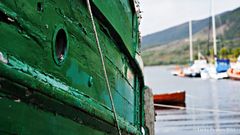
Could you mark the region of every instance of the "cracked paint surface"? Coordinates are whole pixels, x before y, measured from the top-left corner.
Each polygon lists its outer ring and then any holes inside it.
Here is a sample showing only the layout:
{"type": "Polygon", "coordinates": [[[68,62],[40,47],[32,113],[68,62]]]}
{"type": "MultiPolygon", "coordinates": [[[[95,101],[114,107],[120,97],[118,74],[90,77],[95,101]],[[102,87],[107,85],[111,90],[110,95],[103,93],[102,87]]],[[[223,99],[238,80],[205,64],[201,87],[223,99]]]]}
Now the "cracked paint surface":
{"type": "MultiPolygon", "coordinates": [[[[114,122],[112,118],[110,102],[103,77],[99,55],[96,47],[94,35],[90,22],[90,18],[84,1],[80,0],[67,1],[63,0],[58,1],[52,0],[41,0],[37,1],[21,0],[4,0],[0,2],[0,36],[0,53],[0,62],[1,72],[0,77],[11,78],[11,80],[30,89],[34,89],[70,105],[76,106],[101,120],[105,121],[114,125],[114,122]],[[58,65],[54,61],[54,54],[53,47],[55,47],[55,35],[59,26],[63,26],[68,36],[68,47],[66,57],[64,57],[64,63],[58,65]]],[[[119,116],[121,126],[126,132],[130,131],[136,133],[140,130],[142,121],[141,116],[141,94],[144,85],[140,68],[134,58],[136,54],[138,46],[138,27],[132,7],[130,2],[126,0],[120,0],[120,2],[113,2],[110,0],[105,1],[109,6],[104,6],[101,0],[93,0],[92,2],[96,8],[95,13],[95,19],[97,26],[97,31],[99,34],[100,43],[102,46],[105,59],[112,92],[117,113],[119,116]],[[110,10],[115,9],[114,15],[110,10]],[[101,14],[97,14],[100,10],[101,14]],[[127,16],[119,16],[124,14],[127,16]]]]}

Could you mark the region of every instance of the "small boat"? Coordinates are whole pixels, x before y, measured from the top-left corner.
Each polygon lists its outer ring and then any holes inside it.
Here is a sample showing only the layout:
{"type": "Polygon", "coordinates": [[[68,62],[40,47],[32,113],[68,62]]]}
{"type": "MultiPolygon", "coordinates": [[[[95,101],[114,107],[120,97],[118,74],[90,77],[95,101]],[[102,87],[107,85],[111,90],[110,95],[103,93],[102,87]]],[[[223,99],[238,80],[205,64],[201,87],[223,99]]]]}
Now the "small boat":
{"type": "Polygon", "coordinates": [[[240,56],[239,56],[237,61],[236,64],[232,67],[228,69],[227,73],[229,77],[230,78],[234,80],[240,80],[240,56]]]}
{"type": "Polygon", "coordinates": [[[230,78],[234,80],[240,80],[240,70],[232,68],[230,68],[227,72],[227,73],[229,77],[230,78]]]}
{"type": "Polygon", "coordinates": [[[210,79],[208,78],[215,79],[223,79],[228,78],[227,70],[230,68],[230,60],[228,59],[217,59],[216,61],[216,65],[210,65],[203,69],[200,74],[202,79],[210,79]]]}
{"type": "Polygon", "coordinates": [[[177,65],[175,69],[171,71],[171,73],[173,76],[177,76],[184,77],[185,76],[183,72],[182,68],[181,68],[178,66],[177,65]]]}
{"type": "Polygon", "coordinates": [[[205,60],[195,60],[193,65],[189,67],[184,69],[183,72],[185,75],[185,76],[192,77],[200,77],[200,74],[201,70],[202,70],[207,67],[207,61],[205,60]]]}
{"type": "Polygon", "coordinates": [[[200,73],[201,79],[205,80],[210,78],[210,76],[207,68],[203,69],[202,69],[200,73]]]}
{"type": "Polygon", "coordinates": [[[170,93],[158,94],[154,94],[154,104],[161,104],[172,105],[181,104],[185,104],[185,91],[177,91],[179,92],[170,93]]]}

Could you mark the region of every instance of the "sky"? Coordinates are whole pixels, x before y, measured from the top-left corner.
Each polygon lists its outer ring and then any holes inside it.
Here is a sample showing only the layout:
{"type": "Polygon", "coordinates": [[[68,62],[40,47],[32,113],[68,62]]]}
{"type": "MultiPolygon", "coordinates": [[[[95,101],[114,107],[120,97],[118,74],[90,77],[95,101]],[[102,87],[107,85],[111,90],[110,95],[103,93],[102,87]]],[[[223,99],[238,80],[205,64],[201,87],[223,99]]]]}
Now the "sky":
{"type": "MultiPolygon", "coordinates": [[[[211,14],[211,0],[139,0],[140,2],[140,6],[142,13],[142,18],[140,26],[140,29],[142,36],[166,29],[186,22],[190,20],[197,20],[205,18],[210,16],[211,14]]],[[[237,8],[240,7],[240,0],[214,0],[214,10],[215,14],[218,14],[223,12],[232,10],[237,8]]]]}

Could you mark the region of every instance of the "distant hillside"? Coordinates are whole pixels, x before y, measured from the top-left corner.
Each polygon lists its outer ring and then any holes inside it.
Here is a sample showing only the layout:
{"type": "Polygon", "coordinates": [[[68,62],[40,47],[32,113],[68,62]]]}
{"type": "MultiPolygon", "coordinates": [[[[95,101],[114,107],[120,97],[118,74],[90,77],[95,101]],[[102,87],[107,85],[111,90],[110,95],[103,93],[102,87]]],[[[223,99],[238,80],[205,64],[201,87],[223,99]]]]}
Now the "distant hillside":
{"type": "MultiPolygon", "coordinates": [[[[144,64],[147,65],[171,64],[183,64],[188,63],[189,51],[189,43],[188,39],[189,35],[188,27],[188,22],[185,23],[159,32],[157,32],[143,37],[142,47],[143,51],[142,55],[143,55],[144,64]]],[[[218,44],[218,51],[223,47],[229,48],[230,50],[240,46],[240,8],[220,14],[216,16],[216,25],[218,44]]],[[[211,26],[211,19],[207,18],[202,20],[193,21],[193,38],[194,52],[195,58],[197,55],[197,50],[200,49],[200,52],[204,55],[209,55],[210,51],[208,50],[212,48],[212,37],[211,32],[209,36],[209,32],[213,31],[209,29],[209,23],[211,26]]]]}
{"type": "MultiPolygon", "coordinates": [[[[157,32],[143,37],[142,44],[142,49],[148,48],[168,43],[176,40],[180,40],[185,38],[189,36],[189,26],[188,22],[165,30],[163,31],[157,32]]],[[[197,33],[198,32],[209,25],[209,21],[208,19],[204,19],[204,20],[197,21],[193,21],[193,34],[197,33]]]]}

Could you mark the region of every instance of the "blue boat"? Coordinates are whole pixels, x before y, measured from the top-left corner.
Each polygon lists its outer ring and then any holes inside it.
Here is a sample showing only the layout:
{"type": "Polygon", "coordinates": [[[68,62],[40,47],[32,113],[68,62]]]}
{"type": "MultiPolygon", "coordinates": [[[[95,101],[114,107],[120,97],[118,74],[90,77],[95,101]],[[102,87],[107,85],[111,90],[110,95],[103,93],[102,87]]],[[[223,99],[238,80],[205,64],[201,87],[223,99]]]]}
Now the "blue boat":
{"type": "Polygon", "coordinates": [[[230,60],[228,59],[217,59],[216,64],[216,69],[217,73],[227,72],[227,71],[230,67],[230,60]]]}

